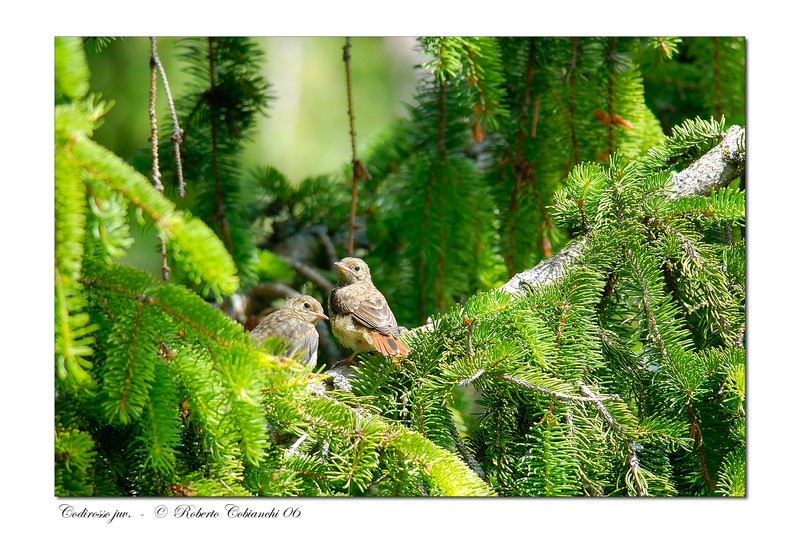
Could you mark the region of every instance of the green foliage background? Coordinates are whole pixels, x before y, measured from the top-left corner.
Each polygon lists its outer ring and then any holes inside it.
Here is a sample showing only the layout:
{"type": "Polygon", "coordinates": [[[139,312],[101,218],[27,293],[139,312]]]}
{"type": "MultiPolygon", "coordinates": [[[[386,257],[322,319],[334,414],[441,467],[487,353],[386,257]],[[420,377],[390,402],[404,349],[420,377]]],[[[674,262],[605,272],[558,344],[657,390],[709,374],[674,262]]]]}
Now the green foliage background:
{"type": "MultiPolygon", "coordinates": [[[[169,138],[173,124],[159,92],[160,164],[165,193],[154,189],[147,117],[149,40],[56,38],[55,281],[56,495],[743,495],[745,486],[744,289],[744,175],[708,195],[668,199],[670,177],[717,146],[731,123],[744,126],[744,40],[739,38],[492,38],[428,37],[417,40],[420,67],[406,112],[396,114],[396,95],[379,86],[365,93],[386,95],[382,106],[353,87],[358,154],[352,154],[346,125],[334,132],[327,114],[348,115],[342,62],[340,83],[325,82],[339,95],[311,118],[324,141],[297,127],[312,154],[328,152],[328,138],[337,139],[335,170],[298,180],[250,145],[279,99],[263,69],[270,52],[263,42],[240,38],[158,39],[182,128],[181,162],[188,194],[181,198],[169,138]],[[353,254],[365,257],[401,324],[416,329],[407,336],[413,353],[402,364],[367,354],[344,382],[336,382],[252,345],[247,332],[263,312],[293,292],[308,292],[324,302],[333,279],[332,261],[346,255],[351,221],[356,223],[353,254]],[[581,259],[562,277],[514,296],[498,288],[508,279],[547,258],[568,242],[582,242],[581,259]],[[352,157],[370,176],[357,182],[356,219],[351,220],[352,157]],[[164,241],[170,281],[160,281],[158,240],[164,241]],[[159,265],[131,257],[135,246],[159,265]],[[107,92],[93,94],[95,70],[107,92]]],[[[393,62],[376,52],[380,39],[354,39],[351,70],[397,86],[393,62]]],[[[321,372],[345,356],[323,328],[321,372]]],[[[343,39],[320,43],[335,50],[343,39]]]]}

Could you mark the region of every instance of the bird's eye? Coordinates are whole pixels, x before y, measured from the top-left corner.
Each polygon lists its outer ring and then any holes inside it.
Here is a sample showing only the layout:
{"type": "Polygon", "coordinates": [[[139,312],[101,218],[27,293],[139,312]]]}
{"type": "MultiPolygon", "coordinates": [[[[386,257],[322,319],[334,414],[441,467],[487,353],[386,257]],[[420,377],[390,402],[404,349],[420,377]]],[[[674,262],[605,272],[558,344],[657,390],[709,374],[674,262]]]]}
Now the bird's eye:
{"type": "Polygon", "coordinates": [[[306,302],[306,303],[303,304],[304,308],[308,309],[310,308],[310,304],[306,302]]]}
{"type": "Polygon", "coordinates": [[[355,266],[354,269],[356,271],[360,271],[361,267],[360,269],[360,266],[355,266]]]}

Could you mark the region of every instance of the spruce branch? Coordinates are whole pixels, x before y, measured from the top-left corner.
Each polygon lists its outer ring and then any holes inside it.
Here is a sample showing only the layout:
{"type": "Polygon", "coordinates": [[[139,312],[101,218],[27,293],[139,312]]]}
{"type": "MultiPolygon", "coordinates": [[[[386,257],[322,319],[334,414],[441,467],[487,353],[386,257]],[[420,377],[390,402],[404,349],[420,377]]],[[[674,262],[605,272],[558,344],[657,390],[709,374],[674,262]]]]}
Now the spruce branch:
{"type": "Polygon", "coordinates": [[[626,442],[628,449],[628,457],[629,473],[633,479],[633,483],[638,497],[646,495],[646,487],[642,482],[639,470],[640,464],[637,452],[641,447],[638,443],[628,438],[624,429],[614,418],[603,403],[604,398],[598,397],[583,383],[579,383],[580,389],[584,396],[594,403],[595,407],[611,428],[616,433],[619,438],[626,442]]]}
{"type": "MultiPolygon", "coordinates": [[[[220,227],[224,244],[229,253],[233,253],[233,242],[229,222],[226,214],[222,178],[220,146],[220,116],[214,99],[209,102],[211,106],[210,134],[211,142],[211,160],[215,194],[216,210],[214,218],[220,227]]],[[[214,38],[210,36],[207,40],[208,46],[208,53],[209,93],[213,95],[217,92],[217,88],[215,60],[214,38]]]]}
{"type": "Polygon", "coordinates": [[[118,266],[106,273],[88,273],[79,279],[84,286],[101,294],[109,294],[123,297],[133,302],[153,307],[171,317],[179,323],[197,332],[208,340],[228,349],[240,333],[239,328],[220,311],[198,313],[192,306],[200,306],[204,309],[208,304],[195,294],[181,287],[166,285],[153,285],[142,290],[136,290],[133,286],[138,280],[117,279],[113,276],[125,276],[138,274],[129,267],[118,266]],[[180,302],[175,295],[182,295],[185,300],[180,302]]]}
{"type": "Polygon", "coordinates": [[[743,175],[745,168],[745,128],[733,124],[725,133],[718,145],[713,148],[686,168],[672,177],[669,182],[667,197],[671,199],[694,195],[707,195],[712,191],[728,184],[735,178],[743,175]]]}
{"type": "MultiPolygon", "coordinates": [[[[641,445],[629,438],[625,428],[615,419],[606,406],[604,402],[609,401],[616,401],[620,399],[619,395],[598,396],[585,384],[581,382],[574,383],[581,391],[581,396],[564,394],[535,385],[504,373],[500,377],[515,383],[566,401],[584,402],[593,404],[597,411],[616,435],[627,444],[629,475],[633,478],[633,484],[638,496],[647,495],[646,487],[642,482],[639,470],[639,459],[636,451],[641,450],[641,445]]],[[[568,420],[572,419],[568,412],[568,420]]],[[[568,431],[572,431],[571,423],[568,431]]]]}
{"type": "Polygon", "coordinates": [[[712,479],[708,463],[705,447],[703,441],[703,437],[700,425],[694,412],[694,408],[691,402],[687,401],[687,411],[690,421],[690,435],[694,440],[701,466],[703,478],[710,493],[713,493],[716,488],[716,481],[712,479]]]}
{"type": "MultiPolygon", "coordinates": [[[[591,403],[614,433],[627,445],[628,455],[627,462],[629,466],[629,474],[633,479],[633,484],[638,496],[646,495],[646,487],[642,482],[639,470],[639,459],[637,453],[641,446],[629,437],[625,429],[614,417],[603,402],[620,400],[620,396],[616,394],[604,396],[598,396],[585,384],[579,381],[574,383],[581,395],[567,394],[534,384],[528,381],[503,372],[495,377],[564,401],[574,402],[591,403]]],[[[572,432],[572,423],[568,422],[570,426],[568,431],[572,432]]],[[[568,420],[571,421],[571,416],[568,412],[568,420]]]]}
{"type": "MultiPolygon", "coordinates": [[[[450,432],[453,437],[459,451],[466,462],[476,473],[482,479],[488,483],[488,478],[484,470],[480,464],[470,452],[461,438],[450,416],[447,417],[450,427],[450,432]]],[[[473,320],[469,320],[467,332],[468,354],[470,358],[474,358],[474,351],[472,339],[476,322],[473,320]]],[[[463,386],[477,378],[485,372],[485,369],[481,369],[473,375],[460,381],[457,385],[463,386]]]]}
{"type": "Polygon", "coordinates": [[[510,216],[508,250],[505,259],[508,272],[512,275],[516,274],[514,269],[519,202],[523,181],[530,180],[533,173],[530,163],[524,156],[525,136],[530,104],[535,62],[535,39],[531,38],[529,48],[522,100],[520,108],[513,158],[514,172],[514,185],[511,191],[510,204],[510,216]]]}
{"type": "Polygon", "coordinates": [[[349,440],[350,467],[345,474],[350,481],[366,451],[374,456],[378,450],[390,450],[410,459],[424,471],[424,475],[437,485],[444,494],[452,496],[489,496],[494,494],[493,489],[462,461],[459,457],[420,434],[382,416],[373,414],[368,410],[348,405],[337,399],[324,395],[312,395],[299,407],[297,414],[309,427],[322,428],[349,440]]]}
{"type": "MultiPolygon", "coordinates": [[[[582,402],[593,403],[596,405],[600,404],[604,401],[621,399],[615,394],[599,397],[590,392],[588,389],[584,390],[586,386],[579,382],[577,384],[584,396],[563,393],[546,387],[540,386],[523,379],[504,372],[494,376],[500,379],[521,386],[564,401],[582,402]]],[[[604,418],[608,419],[604,414],[604,418]]],[[[612,425],[612,428],[616,430],[612,425]]]]}
{"type": "Polygon", "coordinates": [[[659,321],[656,316],[654,309],[654,296],[650,294],[644,268],[639,259],[629,247],[625,252],[637,278],[637,285],[641,288],[642,304],[649,331],[652,338],[657,346],[660,353],[664,360],[668,360],[670,357],[666,342],[660,330],[659,321]]]}
{"type": "Polygon", "coordinates": [[[90,175],[116,190],[132,205],[153,221],[158,229],[164,232],[169,241],[175,241],[181,251],[181,262],[201,279],[209,284],[211,291],[227,293],[235,291],[239,281],[232,258],[224,249],[222,244],[210,229],[198,219],[192,218],[185,213],[176,209],[174,204],[153,189],[146,177],[140,174],[114,154],[86,137],[79,135],[73,135],[70,146],[70,156],[84,167],[90,175]]]}
{"type": "MultiPolygon", "coordinates": [[[[719,145],[705,154],[687,168],[672,177],[671,183],[681,183],[677,189],[677,197],[708,193],[729,183],[742,172],[745,158],[745,129],[738,126],[731,126],[724,135],[719,145]]],[[[571,265],[579,263],[582,259],[589,235],[587,234],[573,240],[556,253],[542,261],[532,268],[517,274],[498,289],[513,294],[524,294],[528,287],[543,286],[562,278],[571,265]]],[[[331,369],[334,386],[349,389],[349,373],[331,369]]],[[[435,324],[430,320],[425,324],[409,330],[410,335],[433,331],[435,324]]],[[[480,369],[473,374],[463,379],[461,385],[469,383],[486,373],[487,369],[480,369]]],[[[511,381],[523,386],[535,385],[520,381],[509,374],[500,378],[511,381]]],[[[561,393],[544,389],[540,391],[547,394],[554,392],[557,398],[561,393]]],[[[562,399],[582,398],[565,395],[562,399]]]]}
{"type": "MultiPolygon", "coordinates": [[[[682,171],[673,175],[667,188],[667,197],[671,199],[694,195],[704,195],[728,184],[735,178],[743,174],[745,159],[745,128],[734,125],[726,131],[720,143],[682,171]]],[[[581,260],[586,243],[586,236],[582,236],[566,245],[558,252],[530,269],[516,275],[499,289],[513,293],[520,293],[528,286],[535,286],[548,283],[561,277],[570,265],[581,260]]]]}

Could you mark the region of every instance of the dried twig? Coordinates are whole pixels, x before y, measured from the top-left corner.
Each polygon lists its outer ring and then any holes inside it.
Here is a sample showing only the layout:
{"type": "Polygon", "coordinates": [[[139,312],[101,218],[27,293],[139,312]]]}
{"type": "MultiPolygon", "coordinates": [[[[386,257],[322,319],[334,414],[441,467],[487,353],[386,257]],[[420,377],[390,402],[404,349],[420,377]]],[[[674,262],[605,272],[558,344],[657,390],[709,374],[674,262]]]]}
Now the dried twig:
{"type": "Polygon", "coordinates": [[[368,179],[369,175],[364,165],[357,157],[356,137],[354,119],[352,92],[352,85],[350,65],[350,38],[347,36],[343,50],[343,59],[345,66],[349,124],[352,155],[353,175],[352,179],[350,213],[349,212],[348,229],[347,254],[352,256],[354,252],[354,248],[356,225],[357,199],[358,197],[358,181],[364,179],[368,179]]]}
{"type": "Polygon", "coordinates": [[[286,451],[286,456],[293,455],[302,444],[308,437],[308,433],[304,433],[301,437],[296,440],[286,451]]]}
{"type": "MultiPolygon", "coordinates": [[[[155,187],[160,193],[164,192],[159,163],[159,151],[158,120],[156,110],[157,84],[157,74],[160,73],[171,113],[173,122],[173,133],[171,137],[175,150],[176,166],[176,173],[179,183],[179,194],[181,198],[185,196],[185,186],[183,178],[180,154],[180,144],[182,140],[183,131],[179,126],[177,115],[165,71],[157,52],[157,42],[155,37],[151,37],[150,78],[150,104],[149,109],[151,132],[150,138],[152,155],[152,179],[155,187]]],[[[171,276],[167,256],[166,237],[163,232],[159,232],[158,236],[162,261],[162,279],[166,281],[171,276]]]]}
{"type": "Polygon", "coordinates": [[[155,188],[160,192],[164,193],[164,188],[161,182],[161,175],[159,167],[158,146],[158,123],[156,111],[157,79],[157,75],[155,53],[155,38],[151,38],[151,50],[150,69],[151,73],[150,82],[150,100],[149,111],[151,135],[150,137],[152,158],[152,178],[155,188]]]}
{"type": "Polygon", "coordinates": [[[568,401],[594,403],[610,400],[618,400],[619,396],[615,394],[599,397],[592,394],[587,395],[583,390],[583,385],[581,389],[585,396],[572,395],[563,393],[537,385],[507,373],[503,373],[495,376],[498,378],[535,391],[563,400],[568,401]]]}
{"type": "MultiPolygon", "coordinates": [[[[155,82],[155,69],[157,69],[161,76],[171,115],[173,123],[173,131],[170,139],[173,144],[176,163],[176,174],[179,186],[179,195],[182,199],[185,194],[185,185],[182,170],[182,165],[180,153],[180,145],[182,142],[183,130],[180,128],[177,114],[165,71],[158,55],[156,45],[156,38],[151,36],[151,70],[151,97],[152,101],[151,114],[151,121],[154,120],[155,82]]],[[[157,138],[157,130],[153,135],[157,138]]]]}
{"type": "MultiPolygon", "coordinates": [[[[164,192],[159,165],[158,136],[158,123],[156,111],[157,81],[157,66],[158,62],[156,50],[156,39],[151,36],[151,51],[150,68],[151,72],[150,85],[150,104],[149,109],[151,132],[150,143],[151,141],[152,163],[152,178],[155,189],[162,193],[164,192]]],[[[170,275],[170,269],[168,264],[166,244],[166,236],[161,230],[158,234],[158,238],[160,242],[160,250],[162,261],[162,280],[167,281],[170,275]]]]}
{"type": "Polygon", "coordinates": [[[163,232],[159,232],[158,236],[160,243],[160,250],[162,261],[161,269],[162,271],[162,278],[165,282],[169,280],[171,270],[168,263],[167,255],[166,242],[166,238],[163,232]]]}
{"type": "Polygon", "coordinates": [[[453,424],[450,428],[451,434],[454,438],[457,448],[466,462],[480,478],[487,482],[488,482],[488,477],[485,472],[480,463],[471,453],[467,448],[466,445],[461,438],[456,427],[453,424]]]}

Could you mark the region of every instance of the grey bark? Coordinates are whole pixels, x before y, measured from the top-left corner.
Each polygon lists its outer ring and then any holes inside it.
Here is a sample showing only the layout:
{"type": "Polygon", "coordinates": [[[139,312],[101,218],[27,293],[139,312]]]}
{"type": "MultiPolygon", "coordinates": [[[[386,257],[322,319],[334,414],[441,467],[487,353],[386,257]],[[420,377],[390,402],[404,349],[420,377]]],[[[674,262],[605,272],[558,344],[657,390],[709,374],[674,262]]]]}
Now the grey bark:
{"type": "MultiPolygon", "coordinates": [[[[745,166],[745,129],[739,126],[733,125],[726,131],[720,143],[686,168],[673,176],[667,190],[666,196],[672,199],[693,195],[705,195],[716,189],[727,185],[735,178],[744,174],[745,166]]],[[[532,268],[516,275],[499,289],[507,292],[518,293],[529,287],[550,282],[561,277],[568,266],[581,260],[585,244],[585,236],[570,242],[554,255],[542,261],[532,268]]]]}

